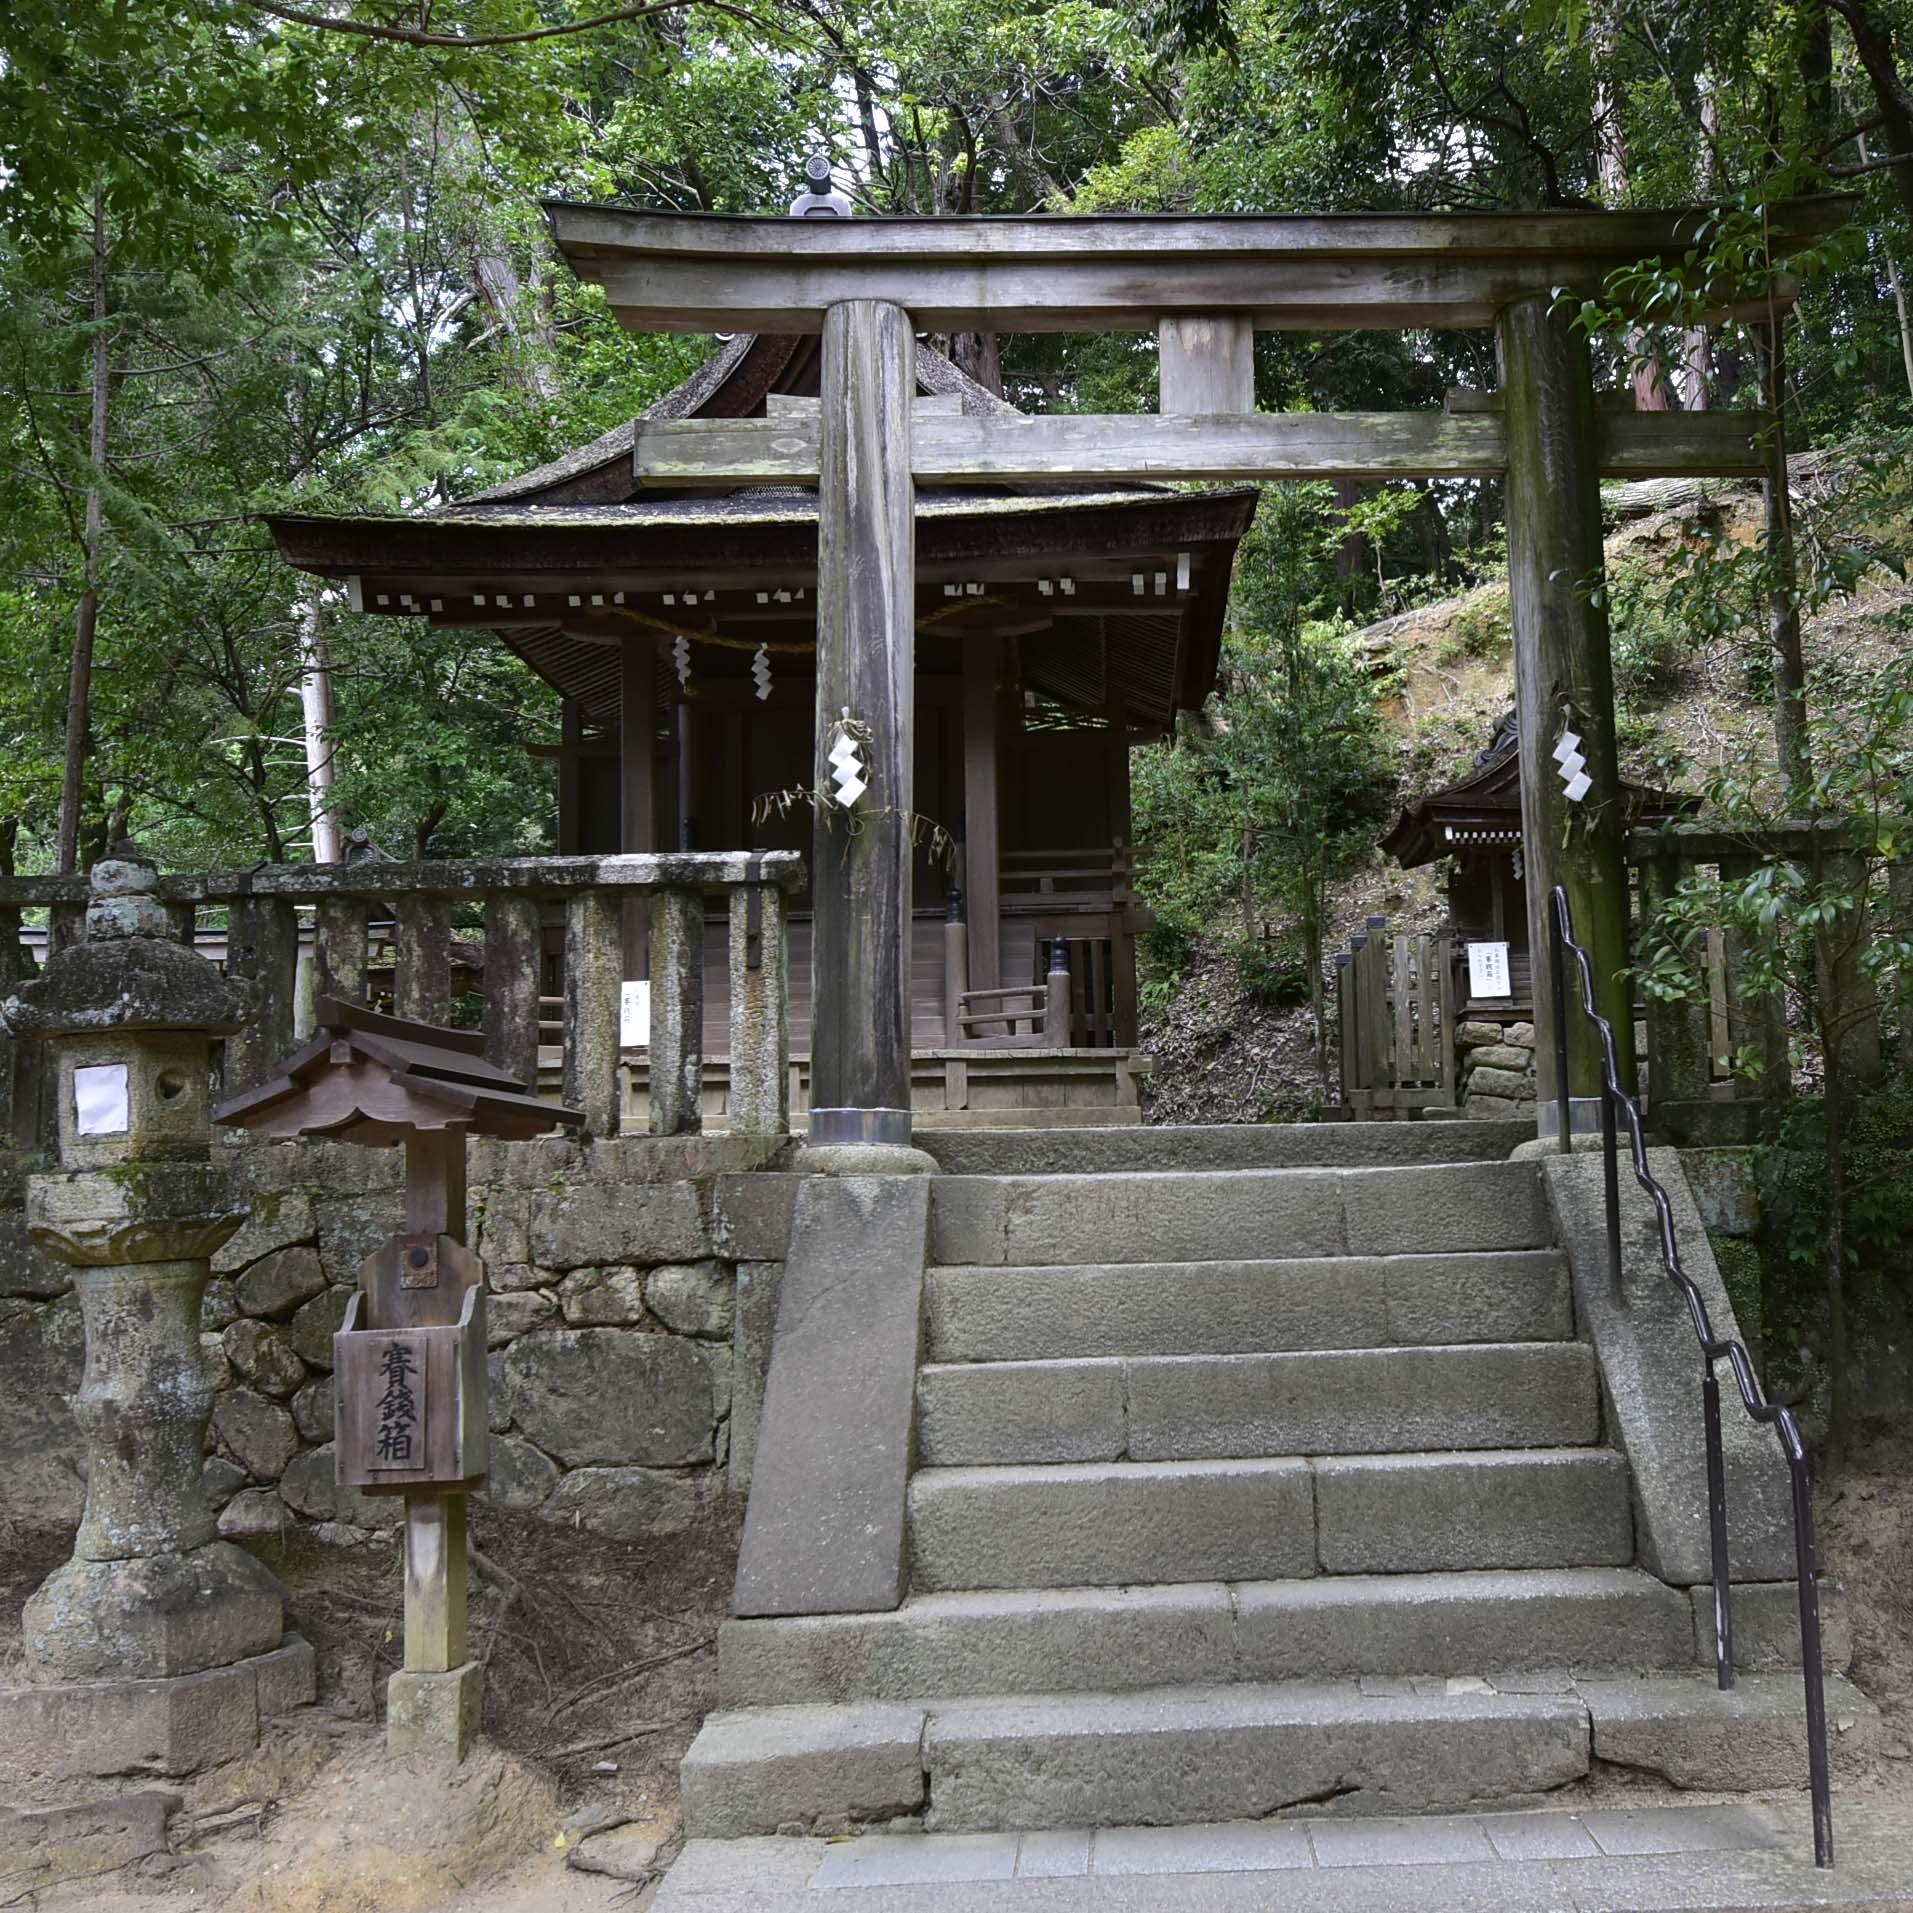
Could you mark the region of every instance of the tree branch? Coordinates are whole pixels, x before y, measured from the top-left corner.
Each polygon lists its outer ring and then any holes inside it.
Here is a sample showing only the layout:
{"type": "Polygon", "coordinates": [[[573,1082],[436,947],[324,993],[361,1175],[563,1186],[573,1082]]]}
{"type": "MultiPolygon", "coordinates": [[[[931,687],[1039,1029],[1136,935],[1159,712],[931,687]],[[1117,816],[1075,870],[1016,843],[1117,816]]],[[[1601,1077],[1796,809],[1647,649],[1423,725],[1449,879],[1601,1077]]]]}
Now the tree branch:
{"type": "Polygon", "coordinates": [[[770,23],[746,9],[723,0],[650,0],[645,4],[627,6],[575,21],[505,33],[466,36],[311,12],[270,0],[243,0],[247,6],[286,21],[323,30],[416,47],[461,50],[484,49],[545,40],[680,11],[692,5],[703,5],[769,31],[770,23]]]}

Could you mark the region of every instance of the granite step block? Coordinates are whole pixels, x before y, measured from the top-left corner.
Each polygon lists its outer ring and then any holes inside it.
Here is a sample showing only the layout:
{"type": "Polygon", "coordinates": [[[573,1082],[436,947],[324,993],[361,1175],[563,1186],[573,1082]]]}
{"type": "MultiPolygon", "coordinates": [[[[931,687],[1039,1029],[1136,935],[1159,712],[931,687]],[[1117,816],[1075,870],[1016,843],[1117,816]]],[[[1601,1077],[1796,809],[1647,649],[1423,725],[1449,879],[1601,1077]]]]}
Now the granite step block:
{"type": "Polygon", "coordinates": [[[1578,1342],[1424,1348],[926,1365],[918,1378],[918,1426],[926,1465],[1176,1459],[1585,1445],[1599,1439],[1600,1408],[1592,1351],[1578,1342]]]}
{"type": "Polygon", "coordinates": [[[1486,1694],[1372,1696],[1345,1682],[1147,1690],[1140,1693],[958,1702],[932,1707],[924,1741],[929,1793],[923,1824],[933,1831],[995,1831],[1047,1827],[1169,1824],[1255,1818],[1332,1800],[1348,1811],[1420,1813],[1532,1800],[1585,1775],[1590,1762],[1587,1710],[1573,1697],[1486,1694]]]}
{"type": "Polygon", "coordinates": [[[719,1694],[725,1708],[821,1702],[896,1701],[1005,1692],[1041,1693],[1355,1676],[1461,1675],[1575,1668],[1688,1670],[1696,1664],[1685,1596],[1634,1568],[1333,1577],[1248,1582],[962,1591],[914,1595],[895,1611],[725,1622],[719,1637],[719,1694]]]}
{"type": "Polygon", "coordinates": [[[1310,1465],[1293,1459],[925,1468],[910,1482],[910,1521],[914,1587],[920,1590],[1114,1585],[1305,1576],[1316,1570],[1310,1465]]]}
{"type": "Polygon", "coordinates": [[[1566,1340],[1575,1332],[1566,1260],[1557,1249],[1535,1249],[1474,1254],[932,1268],[926,1282],[929,1359],[941,1363],[1096,1357],[1235,1353],[1566,1340]]]}

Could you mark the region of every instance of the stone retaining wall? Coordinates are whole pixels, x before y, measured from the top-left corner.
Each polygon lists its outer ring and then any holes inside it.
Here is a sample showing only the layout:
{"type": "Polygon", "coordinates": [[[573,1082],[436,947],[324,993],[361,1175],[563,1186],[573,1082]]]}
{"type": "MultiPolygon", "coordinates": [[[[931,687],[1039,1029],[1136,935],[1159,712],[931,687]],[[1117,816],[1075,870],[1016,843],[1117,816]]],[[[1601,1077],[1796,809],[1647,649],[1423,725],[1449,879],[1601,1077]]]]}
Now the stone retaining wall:
{"type": "MultiPolygon", "coordinates": [[[[473,1143],[469,1162],[471,1244],[489,1265],[491,1472],[484,1494],[499,1503],[623,1539],[693,1526],[717,1495],[745,1480],[788,1221],[790,1176],[753,1174],[777,1146],[745,1139],[632,1137],[605,1142],[473,1143]]],[[[322,1143],[223,1146],[252,1205],[250,1221],[216,1257],[204,1304],[202,1344],[217,1381],[206,1468],[224,1534],[265,1535],[300,1520],[343,1542],[397,1520],[400,1503],[333,1485],[331,1345],[361,1260],[401,1222],[402,1152],[322,1143]]],[[[65,1398],[78,1386],[83,1340],[66,1274],[26,1242],[19,1215],[25,1175],[16,1163],[0,1180],[0,1521],[59,1528],[77,1522],[83,1493],[81,1449],[65,1398]]]]}
{"type": "Polygon", "coordinates": [[[1536,1096],[1534,1067],[1535,1025],[1525,1021],[1502,1024],[1484,1019],[1459,1022],[1456,1029],[1459,1071],[1459,1103],[1469,1116],[1483,1119],[1532,1115],[1536,1096]]]}

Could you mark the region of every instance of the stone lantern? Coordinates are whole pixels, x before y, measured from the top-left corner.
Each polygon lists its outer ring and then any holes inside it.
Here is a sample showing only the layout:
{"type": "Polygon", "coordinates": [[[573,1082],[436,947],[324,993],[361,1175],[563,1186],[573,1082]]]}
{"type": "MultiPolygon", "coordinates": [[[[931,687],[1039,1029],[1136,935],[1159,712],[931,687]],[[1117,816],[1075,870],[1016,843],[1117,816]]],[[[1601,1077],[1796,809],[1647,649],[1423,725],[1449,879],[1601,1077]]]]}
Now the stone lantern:
{"type": "Polygon", "coordinates": [[[71,1268],[85,1327],[85,1376],[72,1404],[86,1458],[87,1499],[73,1554],[25,1604],[26,1685],[0,1691],[0,1757],[44,1773],[187,1772],[253,1748],[260,1719],[313,1698],[312,1650],[284,1632],[281,1589],[268,1569],[219,1536],[201,1472],[212,1391],[198,1336],[209,1257],[244,1221],[227,1169],[209,1161],[210,1044],[245,1026],[251,995],[177,940],[150,862],[124,846],[93,869],[84,941],[54,953],[43,975],[0,1000],[0,1019],[13,1035],[43,1038],[51,1052],[56,1090],[59,1170],[28,1179],[27,1230],[42,1253],[71,1268]]]}

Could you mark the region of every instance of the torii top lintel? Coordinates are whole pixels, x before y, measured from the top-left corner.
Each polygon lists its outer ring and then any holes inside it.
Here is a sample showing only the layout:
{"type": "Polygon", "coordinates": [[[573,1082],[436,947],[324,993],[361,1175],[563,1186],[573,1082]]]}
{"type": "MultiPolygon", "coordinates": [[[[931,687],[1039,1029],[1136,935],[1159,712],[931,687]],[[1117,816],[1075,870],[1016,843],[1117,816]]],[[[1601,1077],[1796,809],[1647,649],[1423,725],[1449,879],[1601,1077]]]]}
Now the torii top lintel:
{"type": "MultiPolygon", "coordinates": [[[[1189,216],[903,217],[807,219],[663,213],[547,201],[555,241],[581,277],[604,285],[617,318],[631,330],[818,332],[827,307],[859,298],[901,303],[924,330],[1148,331],[1175,314],[1238,314],[1260,330],[1488,328],[1508,304],[1565,286],[1593,294],[1610,271],[1650,257],[1678,266],[1701,244],[1709,214],[1701,210],[1189,216]]],[[[1788,201],[1769,209],[1773,252],[1781,259],[1844,222],[1850,203],[1832,196],[1788,201]]],[[[1725,303],[1790,301],[1792,286],[1777,274],[1769,286],[1734,286],[1725,303]]]]}

